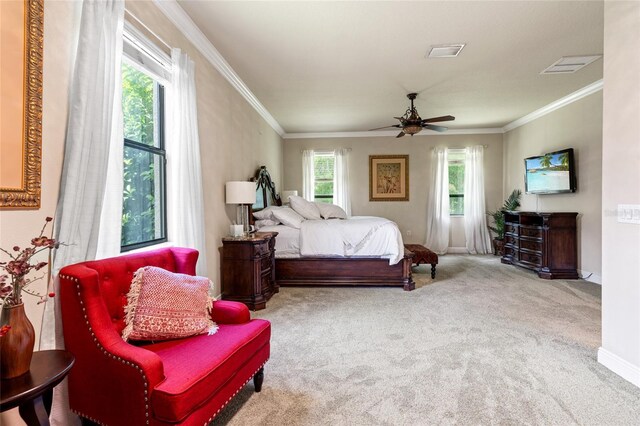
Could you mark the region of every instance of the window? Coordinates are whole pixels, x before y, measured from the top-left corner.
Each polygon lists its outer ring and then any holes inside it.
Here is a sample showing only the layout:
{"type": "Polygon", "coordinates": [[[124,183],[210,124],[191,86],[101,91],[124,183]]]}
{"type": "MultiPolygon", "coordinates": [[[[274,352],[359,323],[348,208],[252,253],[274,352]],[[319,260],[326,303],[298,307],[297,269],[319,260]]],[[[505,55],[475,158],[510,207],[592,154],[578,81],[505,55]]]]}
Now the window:
{"type": "Polygon", "coordinates": [[[166,222],[166,196],[165,183],[166,157],[164,139],[164,86],[148,73],[142,71],[130,62],[123,60],[122,69],[122,102],[124,141],[123,201],[121,251],[126,251],[167,241],[166,222]]]}
{"type": "Polygon", "coordinates": [[[449,192],[450,204],[450,215],[455,216],[459,216],[464,215],[464,178],[465,156],[464,151],[449,150],[448,155],[449,192]]]}
{"type": "Polygon", "coordinates": [[[319,202],[332,204],[334,196],[334,184],[335,156],[333,152],[321,153],[323,152],[314,152],[314,173],[315,177],[314,184],[314,201],[319,202]]]}

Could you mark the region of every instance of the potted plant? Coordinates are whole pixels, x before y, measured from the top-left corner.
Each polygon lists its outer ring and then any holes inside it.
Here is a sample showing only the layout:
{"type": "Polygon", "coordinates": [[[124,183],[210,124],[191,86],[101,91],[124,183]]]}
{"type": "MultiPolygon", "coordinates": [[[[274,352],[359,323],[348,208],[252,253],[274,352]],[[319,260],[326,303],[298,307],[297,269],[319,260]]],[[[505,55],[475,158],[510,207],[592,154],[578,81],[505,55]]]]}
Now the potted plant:
{"type": "Polygon", "coordinates": [[[493,240],[494,255],[502,256],[503,254],[504,239],[505,227],[504,212],[517,210],[520,206],[521,190],[515,189],[504,202],[503,206],[500,209],[486,213],[493,219],[493,226],[489,225],[489,229],[496,234],[495,238],[493,240]]]}

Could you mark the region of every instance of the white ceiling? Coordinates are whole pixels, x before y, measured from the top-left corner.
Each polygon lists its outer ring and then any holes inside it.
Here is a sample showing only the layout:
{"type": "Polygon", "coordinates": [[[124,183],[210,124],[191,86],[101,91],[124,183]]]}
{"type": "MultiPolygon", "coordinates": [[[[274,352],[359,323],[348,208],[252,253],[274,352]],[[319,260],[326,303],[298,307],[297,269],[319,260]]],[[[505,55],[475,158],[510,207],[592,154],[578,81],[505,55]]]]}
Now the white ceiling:
{"type": "Polygon", "coordinates": [[[423,118],[451,114],[457,119],[447,124],[451,129],[500,127],[602,78],[602,59],[573,74],[541,75],[541,71],[563,56],[603,54],[603,1],[470,1],[380,2],[366,1],[344,2],[314,1],[275,2],[177,0],[182,7],[255,95],[287,133],[360,131],[398,123],[391,117],[403,114],[408,105],[407,92],[419,92],[416,107],[423,118]],[[445,43],[467,43],[458,58],[425,59],[430,46],[445,43]]]}

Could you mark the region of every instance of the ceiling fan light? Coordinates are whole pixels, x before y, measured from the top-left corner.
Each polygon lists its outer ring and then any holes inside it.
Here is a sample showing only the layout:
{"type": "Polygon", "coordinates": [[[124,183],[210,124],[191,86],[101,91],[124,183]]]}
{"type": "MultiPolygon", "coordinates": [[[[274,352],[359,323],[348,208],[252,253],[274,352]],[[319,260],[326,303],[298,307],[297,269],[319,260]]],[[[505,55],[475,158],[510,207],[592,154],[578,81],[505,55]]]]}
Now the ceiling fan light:
{"type": "Polygon", "coordinates": [[[408,125],[403,128],[403,132],[406,134],[413,135],[419,133],[422,129],[422,127],[418,125],[408,125]]]}

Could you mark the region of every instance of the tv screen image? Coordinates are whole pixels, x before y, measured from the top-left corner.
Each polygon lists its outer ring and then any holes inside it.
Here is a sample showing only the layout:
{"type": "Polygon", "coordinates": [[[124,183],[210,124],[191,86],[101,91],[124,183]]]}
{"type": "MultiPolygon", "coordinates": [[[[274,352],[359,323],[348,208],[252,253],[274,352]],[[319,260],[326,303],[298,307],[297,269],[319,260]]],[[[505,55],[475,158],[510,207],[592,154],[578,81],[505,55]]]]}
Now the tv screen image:
{"type": "Polygon", "coordinates": [[[525,178],[526,193],[541,194],[550,193],[575,192],[575,180],[573,154],[573,148],[563,150],[525,159],[525,169],[526,173],[525,178]]]}

